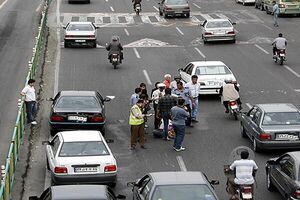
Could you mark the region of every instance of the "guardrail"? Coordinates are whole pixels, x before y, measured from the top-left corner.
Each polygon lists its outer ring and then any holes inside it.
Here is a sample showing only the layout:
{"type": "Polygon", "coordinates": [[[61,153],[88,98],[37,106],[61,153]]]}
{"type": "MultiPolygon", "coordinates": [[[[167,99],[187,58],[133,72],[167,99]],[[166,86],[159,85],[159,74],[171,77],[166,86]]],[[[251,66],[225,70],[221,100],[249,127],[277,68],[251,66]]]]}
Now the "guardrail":
{"type": "MultiPolygon", "coordinates": [[[[19,107],[15,124],[13,131],[12,138],[9,148],[6,160],[6,164],[1,166],[1,173],[0,178],[1,176],[0,189],[0,200],[11,200],[11,194],[13,187],[16,168],[17,163],[19,156],[20,145],[23,141],[23,136],[25,128],[26,122],[26,111],[25,104],[23,100],[19,99],[18,107],[19,107]]],[[[43,49],[45,45],[47,28],[47,18],[48,8],[51,0],[45,0],[40,22],[39,24],[38,33],[33,51],[33,55],[31,59],[28,64],[29,70],[26,78],[25,85],[26,85],[28,80],[35,77],[37,73],[37,70],[40,64],[41,54],[43,53],[43,49]]]]}

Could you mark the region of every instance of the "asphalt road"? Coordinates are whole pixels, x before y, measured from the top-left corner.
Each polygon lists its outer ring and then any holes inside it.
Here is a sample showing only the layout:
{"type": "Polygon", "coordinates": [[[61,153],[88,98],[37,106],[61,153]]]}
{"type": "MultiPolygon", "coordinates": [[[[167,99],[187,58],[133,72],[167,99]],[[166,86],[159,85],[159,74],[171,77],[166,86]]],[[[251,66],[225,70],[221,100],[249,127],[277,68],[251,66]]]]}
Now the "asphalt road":
{"type": "Polygon", "coordinates": [[[32,54],[32,49],[34,45],[35,38],[38,22],[38,14],[40,11],[41,0],[31,0],[25,1],[21,0],[5,1],[0,0],[0,64],[1,68],[0,79],[1,80],[0,89],[0,165],[5,164],[5,160],[12,136],[12,132],[14,127],[16,118],[19,93],[25,83],[25,78],[28,71],[28,62],[31,58],[32,54]]]}
{"type": "MultiPolygon", "coordinates": [[[[54,2],[50,14],[49,23],[52,30],[51,34],[51,42],[48,51],[61,53],[59,57],[50,58],[51,62],[46,69],[45,84],[43,98],[54,96],[52,91],[63,90],[98,90],[103,95],[115,95],[116,99],[106,104],[106,109],[108,118],[107,137],[116,140],[110,146],[118,161],[118,183],[115,189],[117,193],[125,194],[130,198],[130,189],[126,187],[126,182],[135,180],[148,172],[157,171],[182,170],[201,170],[211,178],[220,180],[220,185],[216,187],[216,191],[221,199],[227,199],[225,191],[225,177],[223,173],[223,165],[228,163],[228,156],[234,148],[241,145],[252,146],[249,140],[241,137],[239,122],[235,121],[225,114],[218,98],[213,96],[200,98],[199,123],[193,128],[187,129],[193,133],[185,136],[184,144],[186,151],[179,153],[173,151],[171,142],[167,142],[152,138],[151,133],[147,137],[147,145],[148,149],[132,151],[128,150],[130,135],[128,121],[129,99],[135,88],[142,82],[147,83],[148,89],[152,90],[154,82],[162,80],[165,73],[176,75],[178,68],[183,67],[190,61],[203,60],[220,60],[231,67],[241,86],[241,94],[245,112],[248,107],[257,103],[284,102],[292,103],[299,107],[300,60],[298,58],[300,22],[300,18],[279,18],[279,28],[272,27],[272,17],[250,6],[242,6],[230,0],[197,1],[191,0],[192,15],[190,19],[181,18],[164,20],[158,16],[156,1],[143,1],[141,17],[133,16],[131,2],[126,0],[115,1],[111,0],[103,1],[91,0],[91,4],[68,4],[65,0],[60,3],[59,25],[64,25],[70,20],[76,21],[87,20],[95,22],[100,28],[98,34],[98,49],[81,48],[67,49],[63,48],[62,36],[57,42],[60,48],[56,49],[56,6],[54,2]],[[232,45],[227,43],[204,45],[200,38],[200,30],[198,24],[206,18],[217,18],[223,16],[228,17],[237,23],[236,28],[238,32],[237,43],[232,45]],[[112,35],[119,35],[124,46],[124,63],[115,70],[107,60],[107,52],[103,47],[110,39],[112,35]],[[271,40],[280,32],[284,33],[289,42],[287,54],[288,60],[285,66],[280,66],[272,62],[271,40]]],[[[34,142],[29,163],[30,167],[26,174],[23,200],[30,195],[41,193],[45,187],[49,185],[49,174],[45,169],[45,151],[40,141],[49,138],[48,115],[49,103],[43,101],[40,114],[40,127],[36,130],[38,137],[34,142]]],[[[267,159],[281,154],[285,151],[272,151],[256,154],[255,159],[260,169],[257,175],[256,199],[281,199],[280,194],[268,192],[265,185],[265,179],[264,166],[267,159]]],[[[21,175],[22,169],[29,164],[21,160],[18,166],[21,175]]],[[[152,120],[149,120],[150,127],[148,133],[152,131],[152,120]]],[[[22,199],[18,194],[14,199],[22,199]]],[[[16,186],[16,190],[23,189],[16,186]]]]}

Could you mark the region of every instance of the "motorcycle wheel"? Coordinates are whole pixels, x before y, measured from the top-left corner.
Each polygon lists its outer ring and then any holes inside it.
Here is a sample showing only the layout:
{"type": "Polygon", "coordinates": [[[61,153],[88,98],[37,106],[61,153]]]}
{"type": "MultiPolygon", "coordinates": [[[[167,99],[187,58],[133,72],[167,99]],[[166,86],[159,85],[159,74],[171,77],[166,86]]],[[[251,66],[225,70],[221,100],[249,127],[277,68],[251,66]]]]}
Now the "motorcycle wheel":
{"type": "Polygon", "coordinates": [[[117,65],[118,64],[114,62],[113,65],[114,69],[116,69],[117,65]]]}
{"type": "Polygon", "coordinates": [[[136,13],[136,15],[140,16],[139,15],[139,10],[137,10],[136,13]]]}
{"type": "Polygon", "coordinates": [[[283,57],[280,57],[280,65],[283,65],[284,59],[283,57]]]}
{"type": "Polygon", "coordinates": [[[236,111],[233,112],[234,118],[236,120],[238,120],[238,116],[236,111]]]}

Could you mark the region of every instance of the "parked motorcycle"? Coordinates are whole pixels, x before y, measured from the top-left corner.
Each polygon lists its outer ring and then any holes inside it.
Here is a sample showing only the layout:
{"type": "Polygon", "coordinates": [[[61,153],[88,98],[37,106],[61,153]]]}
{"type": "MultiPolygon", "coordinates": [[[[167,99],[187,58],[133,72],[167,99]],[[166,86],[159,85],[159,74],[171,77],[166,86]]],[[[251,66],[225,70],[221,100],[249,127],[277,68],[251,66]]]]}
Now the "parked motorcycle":
{"type": "Polygon", "coordinates": [[[141,4],[136,4],[135,9],[136,15],[139,15],[141,10],[141,4]]]}
{"type": "Polygon", "coordinates": [[[113,53],[111,56],[111,62],[114,68],[115,70],[117,66],[118,65],[120,64],[120,55],[116,53],[113,53]]]}
{"type": "Polygon", "coordinates": [[[275,63],[280,63],[278,64],[283,65],[284,61],[286,61],[286,54],[285,49],[278,49],[276,53],[276,54],[273,59],[275,63]]]}
{"type": "Polygon", "coordinates": [[[238,120],[239,108],[239,107],[236,100],[232,100],[228,102],[228,104],[229,114],[234,116],[235,120],[238,120]]]}

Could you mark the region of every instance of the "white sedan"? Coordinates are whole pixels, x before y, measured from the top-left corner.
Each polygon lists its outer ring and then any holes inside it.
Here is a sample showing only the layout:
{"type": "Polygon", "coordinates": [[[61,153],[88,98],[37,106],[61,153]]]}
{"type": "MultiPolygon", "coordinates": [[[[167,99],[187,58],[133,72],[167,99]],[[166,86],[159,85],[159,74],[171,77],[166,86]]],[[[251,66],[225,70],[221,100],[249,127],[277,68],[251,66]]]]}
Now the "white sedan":
{"type": "Polygon", "coordinates": [[[198,77],[198,81],[200,84],[200,94],[218,94],[219,89],[223,86],[225,80],[227,79],[231,79],[232,81],[236,81],[236,79],[229,67],[226,66],[223,62],[219,61],[194,61],[196,62],[191,62],[187,64],[184,68],[179,68],[179,72],[184,82],[187,82],[191,81],[191,76],[193,75],[197,75],[198,77]]]}
{"type": "Polygon", "coordinates": [[[113,155],[100,131],[84,131],[80,130],[78,131],[65,131],[57,133],[52,140],[48,143],[46,148],[47,162],[47,167],[51,173],[51,179],[53,184],[67,184],[88,183],[107,184],[114,187],[116,183],[117,173],[117,165],[116,160],[113,155]]]}

